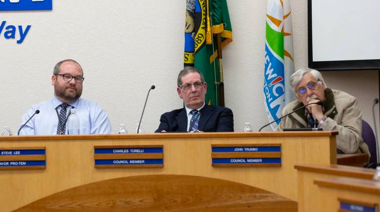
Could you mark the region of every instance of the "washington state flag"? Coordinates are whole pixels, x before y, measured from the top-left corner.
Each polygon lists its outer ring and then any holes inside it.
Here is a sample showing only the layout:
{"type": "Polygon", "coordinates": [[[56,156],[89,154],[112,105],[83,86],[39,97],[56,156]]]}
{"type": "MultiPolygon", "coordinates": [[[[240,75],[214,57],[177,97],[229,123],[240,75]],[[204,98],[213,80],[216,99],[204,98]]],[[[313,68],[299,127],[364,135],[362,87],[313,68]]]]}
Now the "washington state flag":
{"type": "Polygon", "coordinates": [[[220,36],[221,40],[221,46],[224,47],[232,41],[232,29],[229,16],[227,2],[226,0],[186,0],[186,12],[185,41],[184,64],[186,66],[193,66],[202,72],[208,85],[208,88],[206,96],[206,103],[210,105],[220,105],[220,89],[223,79],[221,57],[219,57],[217,49],[218,49],[217,37],[220,36]]]}
{"type": "MultiPolygon", "coordinates": [[[[266,31],[265,54],[264,85],[263,90],[266,110],[269,122],[276,120],[281,117],[282,110],[286,104],[294,100],[294,95],[289,86],[289,78],[292,73],[294,73],[293,46],[290,0],[268,0],[266,19],[266,31]]],[[[276,131],[280,121],[280,119],[271,125],[272,129],[276,131]]]]}

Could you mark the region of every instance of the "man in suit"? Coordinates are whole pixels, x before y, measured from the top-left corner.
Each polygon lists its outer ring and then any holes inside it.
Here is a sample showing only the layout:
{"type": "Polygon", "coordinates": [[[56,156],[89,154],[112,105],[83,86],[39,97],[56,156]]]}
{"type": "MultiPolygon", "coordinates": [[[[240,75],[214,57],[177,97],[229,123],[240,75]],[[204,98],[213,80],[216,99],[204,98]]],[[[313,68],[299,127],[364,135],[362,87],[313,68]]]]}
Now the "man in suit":
{"type": "Polygon", "coordinates": [[[212,106],[205,104],[205,96],[207,92],[207,84],[202,73],[194,67],[185,67],[179,74],[177,80],[177,92],[179,96],[184,102],[184,108],[171,111],[163,114],[160,119],[160,124],[156,132],[234,132],[233,123],[233,112],[228,108],[216,106],[212,106]]]}

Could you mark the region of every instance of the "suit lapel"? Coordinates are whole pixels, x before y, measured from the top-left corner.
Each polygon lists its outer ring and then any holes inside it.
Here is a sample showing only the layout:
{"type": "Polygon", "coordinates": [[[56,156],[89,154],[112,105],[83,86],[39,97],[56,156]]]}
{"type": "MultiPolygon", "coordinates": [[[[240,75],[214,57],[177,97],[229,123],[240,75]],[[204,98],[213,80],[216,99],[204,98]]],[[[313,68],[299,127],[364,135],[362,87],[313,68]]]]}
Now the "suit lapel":
{"type": "Polygon", "coordinates": [[[201,131],[204,131],[205,127],[209,120],[212,115],[213,115],[214,111],[214,107],[212,107],[206,104],[201,110],[201,114],[200,118],[199,125],[198,129],[201,131]]]}
{"type": "Polygon", "coordinates": [[[176,119],[178,126],[178,132],[187,132],[187,118],[186,109],[184,108],[177,114],[176,119]]]}

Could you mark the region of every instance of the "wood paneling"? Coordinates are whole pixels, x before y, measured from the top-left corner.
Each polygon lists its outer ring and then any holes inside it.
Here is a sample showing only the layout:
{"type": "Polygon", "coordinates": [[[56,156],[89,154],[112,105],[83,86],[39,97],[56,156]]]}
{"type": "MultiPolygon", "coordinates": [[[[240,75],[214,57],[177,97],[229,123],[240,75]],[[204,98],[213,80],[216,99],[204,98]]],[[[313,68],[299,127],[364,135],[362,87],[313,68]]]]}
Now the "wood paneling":
{"type": "Polygon", "coordinates": [[[60,192],[44,198],[15,211],[16,212],[49,212],[53,211],[58,212],[68,211],[73,212],[97,212],[103,211],[112,212],[131,211],[135,212],[176,211],[190,211],[209,212],[230,211],[249,212],[297,212],[297,203],[272,193],[246,185],[222,180],[202,177],[170,175],[151,175],[147,176],[127,177],[97,182],[60,192]]]}
{"type": "Polygon", "coordinates": [[[380,182],[370,180],[354,179],[350,178],[328,178],[324,179],[315,179],[314,182],[316,185],[326,187],[334,188],[343,190],[347,190],[360,192],[376,194],[380,196],[380,182]]]}
{"type": "Polygon", "coordinates": [[[215,158],[281,158],[281,152],[254,152],[250,153],[246,152],[242,153],[212,153],[212,157],[215,158]]]}
{"type": "Polygon", "coordinates": [[[178,138],[241,138],[264,137],[317,137],[326,137],[334,136],[338,135],[338,132],[324,131],[300,131],[298,132],[294,131],[292,132],[277,132],[243,133],[184,133],[165,133],[143,134],[143,136],[140,134],[109,135],[71,135],[49,136],[16,136],[4,137],[3,140],[14,141],[24,141],[63,140],[100,140],[98,139],[104,140],[111,139],[109,140],[122,139],[120,140],[129,139],[155,139],[178,138]]]}
{"type": "Polygon", "coordinates": [[[337,177],[347,177],[361,179],[372,179],[376,171],[370,169],[366,169],[348,166],[334,165],[323,166],[313,165],[296,165],[295,167],[298,171],[298,192],[299,212],[321,212],[319,201],[321,197],[318,188],[318,186],[314,184],[314,179],[321,179],[337,177]]]}
{"type": "Polygon", "coordinates": [[[2,156],[0,157],[0,161],[42,161],[46,159],[45,155],[11,155],[9,156],[2,156]]]}
{"type": "Polygon", "coordinates": [[[375,173],[375,170],[371,169],[367,169],[349,166],[335,165],[322,166],[316,165],[301,165],[297,164],[295,167],[298,171],[310,172],[310,174],[316,173],[314,174],[322,174],[334,176],[349,177],[363,179],[372,179],[375,173]]]}
{"type": "Polygon", "coordinates": [[[316,179],[315,183],[318,187],[318,192],[320,193],[320,197],[318,202],[320,211],[329,212],[333,212],[337,211],[340,207],[340,201],[342,201],[368,207],[380,206],[380,182],[375,181],[371,180],[367,180],[351,178],[326,178],[322,179],[316,179]]]}
{"type": "Polygon", "coordinates": [[[369,162],[369,155],[365,153],[360,153],[362,154],[341,154],[337,155],[337,164],[341,165],[354,166],[362,168],[365,164],[369,162]]]}

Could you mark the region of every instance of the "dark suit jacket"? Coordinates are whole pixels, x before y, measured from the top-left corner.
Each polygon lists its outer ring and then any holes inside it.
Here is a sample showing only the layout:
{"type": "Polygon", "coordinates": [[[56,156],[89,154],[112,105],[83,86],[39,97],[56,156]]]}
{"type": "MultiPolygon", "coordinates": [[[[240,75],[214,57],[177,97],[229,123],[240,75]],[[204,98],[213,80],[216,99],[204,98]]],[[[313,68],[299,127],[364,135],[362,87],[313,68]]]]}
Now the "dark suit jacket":
{"type": "MultiPolygon", "coordinates": [[[[234,132],[233,119],[233,113],[229,108],[214,106],[205,105],[201,110],[201,114],[198,129],[205,132],[234,132]]],[[[161,132],[163,129],[167,132],[187,132],[187,119],[186,108],[175,110],[163,114],[160,119],[160,124],[156,132],[161,132]]]]}

